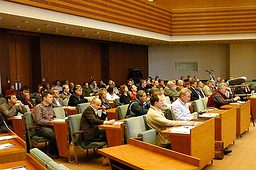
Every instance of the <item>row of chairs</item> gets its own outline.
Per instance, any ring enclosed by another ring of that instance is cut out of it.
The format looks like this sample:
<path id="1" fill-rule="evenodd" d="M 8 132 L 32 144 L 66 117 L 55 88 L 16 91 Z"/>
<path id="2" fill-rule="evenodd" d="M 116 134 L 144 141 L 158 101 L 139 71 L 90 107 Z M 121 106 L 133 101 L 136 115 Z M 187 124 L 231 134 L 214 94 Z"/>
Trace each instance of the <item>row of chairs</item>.
<path id="1" fill-rule="evenodd" d="M 70 170 L 62 164 L 59 164 L 52 160 L 52 158 L 51 158 L 43 152 L 37 148 L 32 148 L 34 149 L 30 149 L 30 155 L 37 160 L 41 164 L 49 170 Z"/>

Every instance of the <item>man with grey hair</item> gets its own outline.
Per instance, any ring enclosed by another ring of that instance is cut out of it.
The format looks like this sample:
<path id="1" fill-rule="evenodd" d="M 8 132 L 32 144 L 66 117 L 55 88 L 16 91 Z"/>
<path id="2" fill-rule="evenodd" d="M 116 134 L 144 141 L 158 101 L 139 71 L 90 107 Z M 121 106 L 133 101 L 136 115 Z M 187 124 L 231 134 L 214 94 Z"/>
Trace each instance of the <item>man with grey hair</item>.
<path id="1" fill-rule="evenodd" d="M 211 96 L 214 91 L 214 81 L 212 80 L 208 80 L 204 86 L 203 89 L 202 89 L 206 97 L 207 95 L 207 97 Z"/>
<path id="2" fill-rule="evenodd" d="M 237 96 L 233 98 L 227 98 L 227 96 L 225 94 L 229 88 L 228 87 L 225 83 L 222 83 L 218 85 L 218 87 L 217 91 L 216 91 L 209 97 L 207 105 L 208 107 L 212 107 L 219 108 L 223 105 L 229 104 L 229 103 L 238 101 L 239 99 L 240 101 L 240 97 L 238 96 Z"/>
<path id="3" fill-rule="evenodd" d="M 171 111 L 175 120 L 180 120 L 187 121 L 196 118 L 198 114 L 196 112 L 194 113 L 190 113 L 189 107 L 187 103 L 188 102 L 190 101 L 191 93 L 191 92 L 188 88 L 184 88 L 180 90 L 179 94 L 179 98 L 175 101 L 172 104 Z"/>
<path id="4" fill-rule="evenodd" d="M 166 87 L 164 89 L 164 95 L 169 97 L 171 101 L 174 101 L 174 97 L 177 97 L 178 95 L 178 91 L 176 89 L 176 85 L 173 81 L 169 80 L 171 81 L 168 81 Z"/>

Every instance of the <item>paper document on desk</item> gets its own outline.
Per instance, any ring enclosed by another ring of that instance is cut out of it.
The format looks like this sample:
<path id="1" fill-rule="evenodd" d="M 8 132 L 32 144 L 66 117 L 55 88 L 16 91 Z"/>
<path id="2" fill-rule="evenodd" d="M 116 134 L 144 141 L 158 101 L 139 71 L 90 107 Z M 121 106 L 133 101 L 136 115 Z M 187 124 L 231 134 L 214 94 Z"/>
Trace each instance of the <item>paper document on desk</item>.
<path id="1" fill-rule="evenodd" d="M 237 103 L 245 103 L 245 101 L 237 101 Z"/>
<path id="2" fill-rule="evenodd" d="M 5 169 L 3 170 L 27 170 L 25 166 L 18 166 L 20 167 L 16 167 Z"/>
<path id="3" fill-rule="evenodd" d="M 11 148 L 15 146 L 16 145 L 14 145 L 10 143 L 6 143 L 4 144 L 0 144 L 0 150 Z"/>
<path id="4" fill-rule="evenodd" d="M 114 125 L 120 125 L 124 123 L 125 122 L 117 121 L 112 124 Z"/>
<path id="5" fill-rule="evenodd" d="M 219 114 L 217 113 L 204 113 L 204 114 L 197 116 L 199 117 L 206 118 L 210 118 L 219 116 Z"/>
<path id="6" fill-rule="evenodd" d="M 6 140 L 14 138 L 13 136 L 0 136 L 0 141 Z"/>
<path id="7" fill-rule="evenodd" d="M 53 122 L 65 122 L 65 119 L 55 119 L 53 120 L 51 121 Z"/>
<path id="8" fill-rule="evenodd" d="M 168 130 L 172 133 L 177 133 L 190 134 L 190 130 L 196 126 L 180 126 L 178 127 L 173 127 Z"/>

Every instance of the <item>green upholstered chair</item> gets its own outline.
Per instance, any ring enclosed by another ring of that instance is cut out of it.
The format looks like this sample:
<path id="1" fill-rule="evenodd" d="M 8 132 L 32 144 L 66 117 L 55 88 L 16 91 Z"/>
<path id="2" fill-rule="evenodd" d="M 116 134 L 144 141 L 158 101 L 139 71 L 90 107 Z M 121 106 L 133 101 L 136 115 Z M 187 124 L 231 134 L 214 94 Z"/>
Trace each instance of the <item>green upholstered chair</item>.
<path id="1" fill-rule="evenodd" d="M 124 104 L 126 105 L 121 105 L 116 108 L 118 113 L 118 116 L 119 120 L 124 119 L 127 113 L 128 107 L 129 104 Z"/>
<path id="2" fill-rule="evenodd" d="M 79 113 L 83 113 L 83 111 L 91 104 L 89 103 L 81 103 L 77 105 L 77 106 Z"/>
<path id="3" fill-rule="evenodd" d="M 99 148 L 101 148 L 107 144 L 106 142 L 92 142 L 86 145 L 80 141 L 79 140 L 80 135 L 83 133 L 80 129 L 80 125 L 82 114 L 75 114 L 77 115 L 72 115 L 68 116 L 68 119 L 70 130 L 71 139 L 74 152 L 75 159 L 76 163 L 78 163 L 77 152 L 77 148 L 87 151 L 87 158 L 88 156 L 88 152 L 89 149 L 93 149 L 95 154 L 95 150 Z"/>
<path id="4" fill-rule="evenodd" d="M 201 113 L 205 112 L 206 110 L 204 103 L 202 99 L 197 99 L 199 100 L 195 100 L 192 102 L 193 112 L 196 112 L 200 114 Z"/>
<path id="5" fill-rule="evenodd" d="M 55 113 L 56 118 L 60 119 L 64 119 L 66 116 L 65 111 L 63 107 L 57 107 L 53 108 L 53 109 Z"/>
<path id="6" fill-rule="evenodd" d="M 24 124 L 25 122 L 25 130 L 27 138 L 29 143 L 28 147 L 30 147 L 27 149 L 35 148 L 33 147 L 38 147 L 39 143 L 44 143 L 44 146 L 47 146 L 48 142 L 49 141 L 45 138 L 37 135 L 36 132 L 36 126 L 32 117 L 32 113 L 30 112 L 27 112 L 22 116 L 23 120 Z"/>
<path id="7" fill-rule="evenodd" d="M 65 98 L 63 101 L 64 106 L 68 106 L 69 98 Z"/>
<path id="8" fill-rule="evenodd" d="M 44 166 L 47 167 L 47 164 L 52 161 L 53 161 L 52 158 L 51 158 L 43 152 L 37 148 L 32 148 L 34 149 L 30 149 L 30 155 L 34 158 Z"/>
<path id="9" fill-rule="evenodd" d="M 48 161 L 47 168 L 49 170 L 68 170 L 70 169 L 66 167 L 62 164 L 59 164 L 54 161 L 50 161 L 49 163 Z"/>
<path id="10" fill-rule="evenodd" d="M 132 117 L 124 120 L 126 130 L 126 134 L 127 142 L 129 138 L 136 138 L 145 142 L 153 144 L 156 144 L 156 130 L 154 129 L 147 130 L 145 121 L 144 116 L 140 116 L 136 117 Z"/>

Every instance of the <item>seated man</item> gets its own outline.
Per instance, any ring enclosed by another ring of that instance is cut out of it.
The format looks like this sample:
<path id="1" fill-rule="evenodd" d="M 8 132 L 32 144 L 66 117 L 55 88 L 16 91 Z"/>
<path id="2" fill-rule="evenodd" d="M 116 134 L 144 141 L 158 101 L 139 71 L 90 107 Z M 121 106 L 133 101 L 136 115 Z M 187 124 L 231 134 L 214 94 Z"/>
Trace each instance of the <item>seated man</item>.
<path id="1" fill-rule="evenodd" d="M 165 96 L 169 96 L 169 97 L 172 102 L 175 100 L 173 100 L 177 95 L 178 97 L 178 91 L 176 89 L 176 85 L 173 81 L 169 80 L 171 81 L 168 81 L 165 88 L 164 89 L 164 94 Z"/>
<path id="2" fill-rule="evenodd" d="M 81 85 L 76 85 L 74 89 L 74 93 L 70 96 L 68 104 L 68 106 L 76 106 L 81 103 L 86 103 L 89 101 L 83 97 L 82 94 L 82 89 Z"/>
<path id="3" fill-rule="evenodd" d="M 229 103 L 238 101 L 240 98 L 239 96 L 232 98 L 230 98 L 230 99 L 226 97 L 225 93 L 227 92 L 228 88 L 228 86 L 224 83 L 222 83 L 218 85 L 218 87 L 217 91 L 216 91 L 210 96 L 208 100 L 207 107 L 211 107 L 220 108 L 222 105 L 229 104 Z"/>
<path id="4" fill-rule="evenodd" d="M 36 131 L 36 132 L 38 135 L 39 136 L 45 137 L 49 142 L 48 146 L 49 148 L 49 153 L 52 157 L 57 158 L 58 156 L 58 150 L 56 142 L 55 133 L 53 127 L 48 123 L 51 121 L 55 118 L 55 114 L 53 110 L 52 104 L 53 100 L 53 96 L 51 92 L 49 91 L 47 91 L 42 94 L 43 99 L 41 103 L 35 106 L 32 112 L 33 119 L 34 119 L 37 126 Z"/>
<path id="5" fill-rule="evenodd" d="M 144 115 L 146 114 L 150 106 L 147 101 L 147 96 L 145 91 L 141 90 L 139 90 L 137 94 L 137 98 L 136 99 L 131 101 L 128 107 L 126 118 L 139 116 Z"/>
<path id="6" fill-rule="evenodd" d="M 175 120 L 189 120 L 193 119 L 197 117 L 197 113 L 190 113 L 189 107 L 187 103 L 188 102 L 190 101 L 191 93 L 190 89 L 184 88 L 180 90 L 179 94 L 179 98 L 175 101 L 172 104 L 171 111 Z"/>
<path id="7" fill-rule="evenodd" d="M 99 129 L 98 126 L 98 125 L 105 124 L 113 124 L 114 121 L 113 120 L 107 121 L 102 120 L 98 114 L 98 110 L 100 109 L 101 105 L 101 101 L 100 99 L 95 97 L 96 98 L 93 98 L 90 104 L 91 105 L 87 107 L 82 114 L 81 122 L 80 124 L 80 128 L 83 132 L 83 135 L 82 140 L 85 145 L 91 143 L 89 142 L 98 141 L 106 141 L 106 137 L 105 132 L 103 129 Z"/>
<path id="8" fill-rule="evenodd" d="M 180 121 L 170 120 L 166 119 L 163 112 L 162 113 L 162 109 L 164 102 L 164 98 L 160 95 L 152 95 L 150 99 L 150 103 L 151 103 L 150 107 L 146 115 L 146 120 L 149 127 L 153 129 L 156 129 L 157 133 L 157 145 L 164 147 L 170 148 L 170 143 L 169 139 L 162 134 L 161 133 L 161 132 L 169 127 L 177 125 L 194 125 L 195 123 L 196 122 L 188 121 Z"/>
<path id="9" fill-rule="evenodd" d="M 8 127 L 11 127 L 11 125 L 7 120 L 7 118 L 10 118 L 14 116 L 17 116 L 19 112 L 20 113 L 22 114 L 26 112 L 27 112 L 27 110 L 23 104 L 18 100 L 17 99 L 15 94 L 11 94 L 6 97 L 7 103 L 2 105 L 0 105 L 0 113 L 2 117 L 7 123 Z M 3 124 L 1 124 L 0 127 L 2 129 L 7 130 Z"/>
<path id="10" fill-rule="evenodd" d="M 63 107 L 64 105 L 63 101 L 60 97 L 59 91 L 54 87 L 54 89 L 52 89 L 53 99 L 53 101 L 52 106 L 55 107 Z"/>

